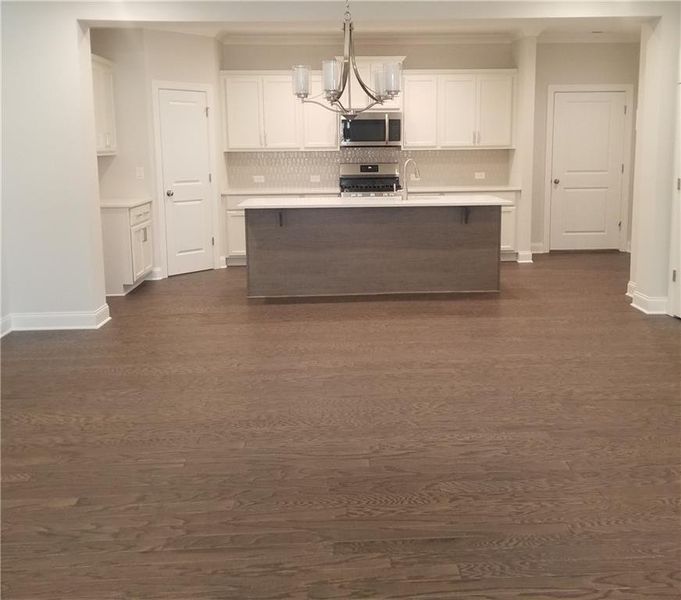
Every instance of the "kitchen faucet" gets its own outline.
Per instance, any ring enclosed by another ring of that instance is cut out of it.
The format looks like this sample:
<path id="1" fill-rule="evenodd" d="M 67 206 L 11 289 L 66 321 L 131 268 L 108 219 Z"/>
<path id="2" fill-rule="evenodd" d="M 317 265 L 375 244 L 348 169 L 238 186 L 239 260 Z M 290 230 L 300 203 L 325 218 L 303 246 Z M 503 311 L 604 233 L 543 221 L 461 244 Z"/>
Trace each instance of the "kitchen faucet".
<path id="1" fill-rule="evenodd" d="M 416 162 L 413 158 L 409 158 L 404 162 L 402 171 L 404 180 L 403 188 L 402 193 L 403 200 L 407 201 L 408 195 L 408 183 L 409 179 L 407 167 L 412 164 L 415 178 L 417 181 L 421 179 L 420 172 L 418 166 Z"/>

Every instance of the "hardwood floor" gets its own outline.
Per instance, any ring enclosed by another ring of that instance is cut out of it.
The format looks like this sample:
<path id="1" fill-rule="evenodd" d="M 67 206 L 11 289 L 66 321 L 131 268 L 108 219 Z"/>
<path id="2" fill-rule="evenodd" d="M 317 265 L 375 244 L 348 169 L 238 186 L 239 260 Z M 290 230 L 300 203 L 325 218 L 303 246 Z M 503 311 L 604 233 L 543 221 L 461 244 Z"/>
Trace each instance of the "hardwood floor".
<path id="1" fill-rule="evenodd" d="M 624 291 L 628 277 L 628 256 L 613 253 L 541 255 L 534 265 L 503 264 L 501 295 L 330 301 L 246 302 L 244 269 L 207 272 L 147 283 L 127 297 L 109 299 L 114 320 L 99 331 L 12 333 L 2 343 L 2 586 L 4 599 L 211 599 L 358 598 L 634 600 L 681 597 L 681 454 L 681 320 L 647 316 L 629 307 Z"/>

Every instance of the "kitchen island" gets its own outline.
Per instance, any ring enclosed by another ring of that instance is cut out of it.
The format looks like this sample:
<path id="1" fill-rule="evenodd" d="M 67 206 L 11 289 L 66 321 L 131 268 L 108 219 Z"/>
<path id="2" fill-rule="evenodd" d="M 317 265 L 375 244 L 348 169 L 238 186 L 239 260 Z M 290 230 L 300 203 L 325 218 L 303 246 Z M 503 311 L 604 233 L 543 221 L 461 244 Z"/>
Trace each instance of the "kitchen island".
<path id="1" fill-rule="evenodd" d="M 248 297 L 255 298 L 423 293 L 490 292 L 499 291 L 500 236 L 501 207 L 512 203 L 489 194 L 458 194 L 411 197 L 405 200 L 400 196 L 353 197 L 253 197 L 238 204 L 245 210 L 248 278 Z"/>

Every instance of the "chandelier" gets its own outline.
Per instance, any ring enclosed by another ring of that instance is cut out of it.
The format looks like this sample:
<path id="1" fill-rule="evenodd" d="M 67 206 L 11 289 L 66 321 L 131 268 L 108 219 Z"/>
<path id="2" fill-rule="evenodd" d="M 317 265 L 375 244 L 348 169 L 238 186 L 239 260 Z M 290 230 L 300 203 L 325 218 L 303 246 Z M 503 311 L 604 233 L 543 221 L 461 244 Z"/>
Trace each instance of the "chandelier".
<path id="1" fill-rule="evenodd" d="M 360 75 L 356 62 L 353 40 L 353 24 L 349 6 L 349 0 L 346 0 L 343 26 L 344 38 L 344 53 L 341 65 L 336 59 L 322 60 L 322 77 L 323 93 L 309 99 L 309 67 L 304 65 L 293 66 L 293 93 L 304 103 L 313 103 L 331 111 L 351 118 L 387 100 L 394 99 L 401 91 L 401 62 L 385 62 L 381 68 L 374 71 L 373 89 L 366 84 Z M 352 86 L 348 86 L 352 70 L 359 86 L 370 99 L 369 104 L 362 108 L 352 108 Z M 340 101 L 347 87 L 348 91 L 347 100 L 347 108 Z M 329 105 L 316 100 L 323 94 Z"/>

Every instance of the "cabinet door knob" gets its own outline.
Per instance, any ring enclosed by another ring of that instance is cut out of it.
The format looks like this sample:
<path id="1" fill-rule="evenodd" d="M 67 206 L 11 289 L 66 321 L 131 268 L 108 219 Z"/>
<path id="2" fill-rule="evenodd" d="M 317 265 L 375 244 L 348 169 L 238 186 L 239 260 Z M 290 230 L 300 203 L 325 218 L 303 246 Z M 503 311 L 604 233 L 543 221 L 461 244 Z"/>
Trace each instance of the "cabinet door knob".
<path id="1" fill-rule="evenodd" d="M 173 190 L 167 190 L 166 193 L 167 196 L 170 197 L 174 196 L 174 194 Z"/>
<path id="2" fill-rule="evenodd" d="M 557 185 L 558 184 L 560 183 L 560 180 L 557 178 L 553 180 L 553 183 Z"/>

